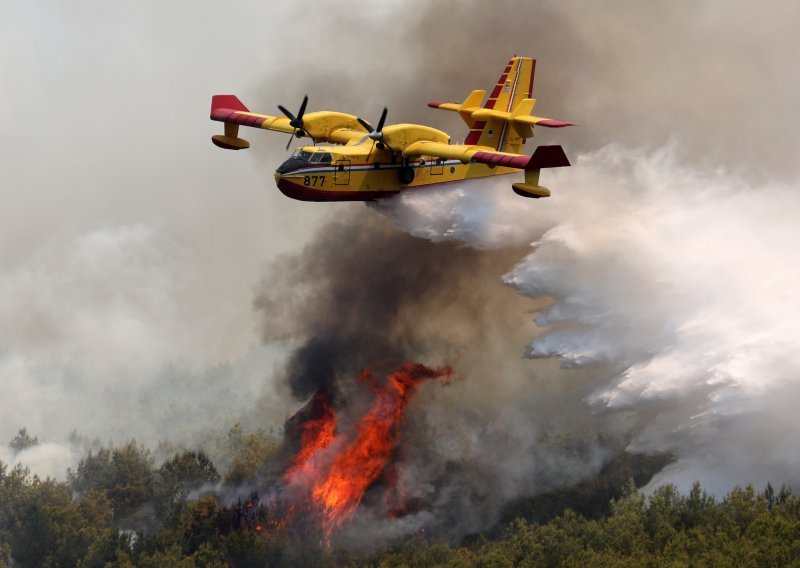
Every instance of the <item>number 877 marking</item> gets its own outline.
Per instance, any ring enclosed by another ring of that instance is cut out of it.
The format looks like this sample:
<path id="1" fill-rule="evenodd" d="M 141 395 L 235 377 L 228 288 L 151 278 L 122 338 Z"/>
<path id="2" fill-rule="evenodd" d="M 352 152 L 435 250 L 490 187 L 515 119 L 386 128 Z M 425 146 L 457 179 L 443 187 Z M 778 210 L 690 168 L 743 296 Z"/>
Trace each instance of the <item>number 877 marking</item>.
<path id="1" fill-rule="evenodd" d="M 316 175 L 312 176 L 304 176 L 304 186 L 324 186 L 325 180 L 325 176 L 319 176 Z"/>

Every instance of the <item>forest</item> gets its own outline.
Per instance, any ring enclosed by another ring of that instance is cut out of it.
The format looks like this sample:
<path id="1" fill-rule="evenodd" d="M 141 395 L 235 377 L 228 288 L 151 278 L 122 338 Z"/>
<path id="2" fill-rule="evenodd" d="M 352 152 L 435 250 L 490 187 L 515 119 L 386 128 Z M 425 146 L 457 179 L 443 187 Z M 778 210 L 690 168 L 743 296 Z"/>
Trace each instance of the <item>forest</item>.
<path id="1" fill-rule="evenodd" d="M 232 498 L 234 488 L 245 486 L 280 448 L 278 439 L 262 431 L 247 432 L 238 424 L 211 447 L 220 469 L 205 452 L 179 449 L 158 465 L 152 451 L 132 441 L 123 445 L 90 449 L 63 482 L 34 476 L 26 467 L 0 463 L 0 567 L 153 567 L 372 566 L 376 567 L 429 566 L 541 567 L 572 566 L 786 566 L 800 563 L 800 498 L 789 488 L 766 485 L 762 491 L 746 485 L 716 499 L 696 483 L 686 495 L 670 484 L 645 495 L 639 488 L 669 461 L 669 456 L 618 455 L 596 477 L 557 492 L 520 498 L 508 505 L 491 530 L 463 537 L 459 542 L 446 542 L 434 534 L 417 533 L 403 536 L 380 550 L 352 550 L 327 543 L 312 531 L 299 532 L 274 522 L 271 512 L 256 493 Z M 24 428 L 8 445 L 16 453 L 39 443 Z"/>

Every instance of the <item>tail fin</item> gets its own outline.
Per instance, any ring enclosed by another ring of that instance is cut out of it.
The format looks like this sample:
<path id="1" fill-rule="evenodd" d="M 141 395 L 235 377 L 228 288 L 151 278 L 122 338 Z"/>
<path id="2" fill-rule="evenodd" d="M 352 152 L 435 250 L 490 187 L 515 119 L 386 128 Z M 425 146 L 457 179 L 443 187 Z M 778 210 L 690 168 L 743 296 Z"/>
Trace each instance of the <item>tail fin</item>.
<path id="1" fill-rule="evenodd" d="M 535 73 L 536 61 L 531 58 L 514 56 L 508 63 L 504 71 L 483 107 L 484 109 L 513 113 L 522 102 L 531 98 Z M 485 121 L 476 119 L 464 144 L 492 147 L 502 152 L 517 153 L 523 153 L 525 138 L 521 137 L 517 131 L 509 125 L 508 121 L 491 118 Z M 525 102 L 526 105 L 532 107 L 532 103 Z"/>

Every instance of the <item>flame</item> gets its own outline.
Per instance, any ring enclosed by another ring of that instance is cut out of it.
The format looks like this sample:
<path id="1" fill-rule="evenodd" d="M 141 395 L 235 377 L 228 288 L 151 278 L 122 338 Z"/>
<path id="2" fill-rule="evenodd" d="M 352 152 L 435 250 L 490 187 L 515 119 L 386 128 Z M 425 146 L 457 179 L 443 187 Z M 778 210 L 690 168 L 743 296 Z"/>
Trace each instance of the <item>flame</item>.
<path id="1" fill-rule="evenodd" d="M 382 383 L 368 370 L 362 371 L 358 378 L 370 387 L 375 397 L 370 408 L 357 423 L 352 435 L 336 431 L 337 421 L 335 411 L 329 406 L 325 393 L 317 393 L 304 411 L 313 407 L 319 411 L 299 426 L 301 447 L 283 478 L 287 485 L 304 489 L 309 505 L 321 514 L 323 532 L 328 543 L 333 531 L 353 515 L 368 489 L 383 475 L 396 452 L 408 405 L 420 384 L 425 380 L 438 379 L 446 383 L 452 372 L 451 368 L 432 369 L 419 364 L 406 362 Z M 390 471 L 390 483 L 396 476 Z"/>
<path id="2" fill-rule="evenodd" d="M 322 391 L 318 391 L 311 400 L 300 412 L 312 413 L 312 417 L 299 425 L 301 448 L 294 457 L 293 464 L 285 473 L 283 477 L 284 481 L 291 482 L 301 476 L 314 475 L 314 465 L 309 461 L 320 451 L 327 447 L 334 439 L 337 423 L 336 414 L 329 404 L 327 394 Z"/>

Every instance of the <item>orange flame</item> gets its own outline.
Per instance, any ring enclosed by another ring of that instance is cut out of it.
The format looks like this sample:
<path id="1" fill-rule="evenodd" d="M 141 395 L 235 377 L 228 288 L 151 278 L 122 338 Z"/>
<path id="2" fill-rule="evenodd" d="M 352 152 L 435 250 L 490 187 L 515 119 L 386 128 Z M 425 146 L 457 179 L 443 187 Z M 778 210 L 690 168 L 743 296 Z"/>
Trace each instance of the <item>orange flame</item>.
<path id="1" fill-rule="evenodd" d="M 313 398 L 306 407 L 318 408 L 319 415 L 304 422 L 299 426 L 301 447 L 293 460 L 293 464 L 285 473 L 283 477 L 284 481 L 290 482 L 300 476 L 313 475 L 315 467 L 309 461 L 321 450 L 327 447 L 334 439 L 337 423 L 336 415 L 333 409 L 328 404 L 326 395 L 321 391 L 315 394 Z"/>
<path id="2" fill-rule="evenodd" d="M 302 424 L 301 448 L 295 457 L 294 464 L 283 476 L 288 484 L 305 486 L 312 506 L 321 512 L 323 529 L 328 543 L 334 529 L 352 516 L 361 502 L 367 489 L 381 477 L 395 452 L 400 438 L 400 428 L 404 420 L 407 407 L 419 384 L 425 380 L 438 379 L 446 382 L 452 372 L 451 368 L 433 369 L 414 363 L 405 363 L 381 385 L 369 371 L 362 371 L 358 378 L 367 383 L 376 396 L 371 408 L 358 422 L 352 439 L 341 433 L 336 433 L 336 414 L 327 404 L 320 405 L 323 410 L 321 415 Z"/>

